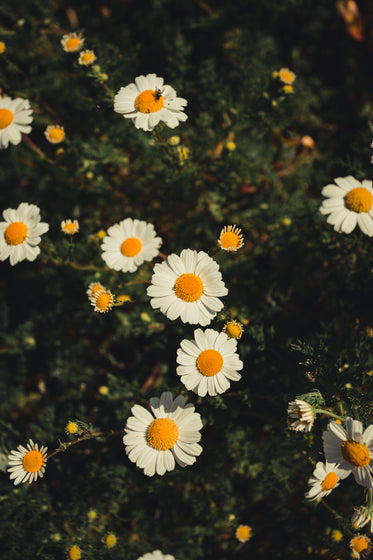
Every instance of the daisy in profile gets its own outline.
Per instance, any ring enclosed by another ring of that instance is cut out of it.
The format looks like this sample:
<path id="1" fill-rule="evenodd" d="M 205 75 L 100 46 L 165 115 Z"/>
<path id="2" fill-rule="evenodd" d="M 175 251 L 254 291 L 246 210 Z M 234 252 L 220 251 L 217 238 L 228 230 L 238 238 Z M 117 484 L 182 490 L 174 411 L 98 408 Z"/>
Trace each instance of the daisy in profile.
<path id="1" fill-rule="evenodd" d="M 361 422 L 348 417 L 346 420 L 346 429 L 334 421 L 329 423 L 327 428 L 323 434 L 323 440 L 324 452 L 327 462 L 339 464 L 339 467 L 349 473 L 352 472 L 357 483 L 365 487 L 373 488 L 372 478 L 370 473 L 373 471 L 373 425 L 369 426 L 364 430 Z"/>
<path id="2" fill-rule="evenodd" d="M 185 339 L 181 342 L 180 347 L 177 352 L 177 363 L 179 364 L 176 369 L 177 374 L 181 377 L 181 381 L 188 390 L 192 390 L 200 396 L 210 395 L 215 396 L 224 392 L 230 387 L 230 381 L 237 381 L 241 379 L 241 375 L 237 372 L 243 368 L 243 363 L 236 352 L 237 344 L 236 340 L 230 338 L 224 333 L 220 333 L 211 329 L 195 329 L 193 341 Z"/>
<path id="3" fill-rule="evenodd" d="M 187 115 L 183 112 L 184 108 L 187 104 L 187 99 L 176 97 L 176 92 L 170 85 L 164 85 L 164 79 L 154 74 L 149 74 L 145 76 L 142 75 L 136 78 L 135 82 L 125 87 L 121 87 L 114 99 L 114 111 L 120 114 L 125 118 L 131 118 L 134 123 L 136 128 L 151 131 L 162 121 L 171 128 L 175 128 L 179 123 L 187 120 Z"/>
<path id="4" fill-rule="evenodd" d="M 99 291 L 103 290 L 104 291 L 106 290 L 105 286 L 104 286 L 99 282 L 91 282 L 88 286 L 86 292 L 89 298 L 93 295 L 96 295 Z"/>
<path id="5" fill-rule="evenodd" d="M 201 418 L 192 404 L 185 404 L 186 400 L 182 395 L 173 399 L 171 392 L 163 392 L 160 398 L 150 398 L 150 404 L 153 415 L 141 405 L 135 405 L 131 410 L 133 416 L 129 417 L 126 424 L 123 440 L 126 452 L 130 460 L 143 470 L 145 475 L 152 476 L 156 473 L 162 475 L 175 468 L 175 461 L 182 467 L 193 464 L 202 451 L 202 447 L 198 443 L 201 437 L 200 431 L 202 427 Z"/>
<path id="6" fill-rule="evenodd" d="M 40 447 L 30 439 L 26 448 L 20 445 L 16 448 L 19 450 L 12 450 L 8 457 L 8 461 L 9 465 L 8 472 L 10 472 L 10 479 L 14 481 L 14 485 L 27 482 L 31 483 L 44 475 L 47 458 L 47 447 L 41 446 Z"/>
<path id="7" fill-rule="evenodd" d="M 220 248 L 228 252 L 236 251 L 242 247 L 244 243 L 243 242 L 242 230 L 234 225 L 229 225 L 224 227 L 221 231 L 218 241 Z"/>
<path id="8" fill-rule="evenodd" d="M 103 251 L 102 256 L 103 259 L 109 267 L 115 270 L 125 272 L 135 272 L 137 268 L 146 261 L 150 261 L 158 255 L 158 251 L 162 243 L 162 239 L 156 236 L 155 228 L 152 224 L 137 219 L 127 218 L 109 228 L 101 246 Z"/>
<path id="9" fill-rule="evenodd" d="M 22 138 L 22 133 L 27 134 L 31 132 L 31 125 L 33 118 L 29 100 L 18 98 L 13 99 L 9 97 L 5 96 L 0 98 L 0 149 L 6 149 L 10 143 L 16 145 L 20 143 Z"/>
<path id="10" fill-rule="evenodd" d="M 61 231 L 66 234 L 68 235 L 72 235 L 76 234 L 79 230 L 79 225 L 78 220 L 76 220 L 66 219 L 61 222 Z"/>
<path id="11" fill-rule="evenodd" d="M 160 550 L 156 550 L 150 553 L 147 553 L 138 558 L 137 560 L 175 560 L 175 557 L 171 555 L 167 554 L 163 554 Z"/>
<path id="12" fill-rule="evenodd" d="M 352 553 L 352 557 L 358 559 L 367 555 L 372 551 L 372 542 L 370 538 L 366 535 L 362 534 L 358 534 L 353 537 L 350 541 L 350 546 Z"/>
<path id="13" fill-rule="evenodd" d="M 87 66 L 91 65 L 95 62 L 97 58 L 93 50 L 86 50 L 81 52 L 78 59 L 78 63 L 81 65 Z"/>
<path id="14" fill-rule="evenodd" d="M 150 303 L 153 309 L 159 308 L 169 319 L 174 320 L 180 316 L 183 323 L 198 324 L 202 326 L 208 325 L 218 312 L 223 308 L 223 304 L 218 297 L 227 295 L 228 291 L 224 284 L 218 264 L 204 252 L 188 249 L 184 249 L 180 255 L 172 254 L 161 264 L 157 263 L 154 268 L 151 284 L 147 289 L 147 293 L 151 298 Z"/>
<path id="15" fill-rule="evenodd" d="M 296 399 L 288 404 L 288 427 L 293 430 L 298 431 L 311 431 L 314 421 L 314 414 L 312 408 L 310 404 L 300 399 Z"/>
<path id="16" fill-rule="evenodd" d="M 82 47 L 84 43 L 84 39 L 82 37 L 81 33 L 80 33 L 72 32 L 74 33 L 69 33 L 62 36 L 61 43 L 63 48 L 65 52 L 75 52 L 79 51 Z"/>
<path id="17" fill-rule="evenodd" d="M 320 210 L 321 214 L 328 215 L 327 223 L 331 224 L 337 232 L 351 233 L 357 224 L 363 233 L 369 236 L 373 236 L 373 196 L 372 181 L 365 180 L 361 183 L 351 175 L 346 177 L 340 177 L 335 179 L 335 184 L 329 184 L 322 189 L 322 195 L 327 197 L 322 203 Z"/>
<path id="18" fill-rule="evenodd" d="M 5 261 L 9 256 L 10 264 L 14 265 L 23 260 L 34 261 L 40 252 L 38 245 L 41 240 L 40 236 L 49 230 L 49 224 L 40 221 L 40 211 L 38 207 L 32 204 L 25 203 L 21 203 L 16 210 L 9 208 L 3 211 L 3 219 L 6 221 L 0 222 L 0 261 Z"/>
<path id="19" fill-rule="evenodd" d="M 89 297 L 91 304 L 94 308 L 94 312 L 106 313 L 111 310 L 115 302 L 115 298 L 110 290 L 105 289 L 103 290 L 99 290 L 93 293 Z"/>
<path id="20" fill-rule="evenodd" d="M 308 482 L 310 489 L 304 496 L 311 501 L 318 500 L 330 494 L 334 488 L 338 486 L 341 480 L 347 477 L 351 472 L 339 468 L 337 464 L 324 463 L 320 461 L 317 464 L 312 476 Z"/>
<path id="21" fill-rule="evenodd" d="M 250 526 L 246 525 L 239 525 L 236 530 L 235 535 L 237 539 L 238 540 L 242 543 L 246 542 L 251 538 L 252 534 L 252 530 Z"/>
<path id="22" fill-rule="evenodd" d="M 53 144 L 58 144 L 62 142 L 65 138 L 65 132 L 64 127 L 58 124 L 54 125 L 48 125 L 44 133 L 45 136 L 48 141 Z"/>
<path id="23" fill-rule="evenodd" d="M 373 532 L 373 510 L 372 506 L 361 506 L 356 508 L 352 516 L 351 521 L 352 524 L 355 529 L 361 528 L 368 524 L 369 524 L 369 529 L 372 534 Z"/>

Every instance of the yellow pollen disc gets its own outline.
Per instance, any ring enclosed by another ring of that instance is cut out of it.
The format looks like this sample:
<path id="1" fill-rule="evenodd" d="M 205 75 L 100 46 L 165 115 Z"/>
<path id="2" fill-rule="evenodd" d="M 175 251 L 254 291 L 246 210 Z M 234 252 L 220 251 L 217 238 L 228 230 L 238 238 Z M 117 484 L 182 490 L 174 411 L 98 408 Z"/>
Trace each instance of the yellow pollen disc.
<path id="1" fill-rule="evenodd" d="M 22 463 L 25 470 L 30 473 L 38 472 L 43 465 L 44 461 L 43 455 L 40 451 L 32 450 L 27 453 L 24 457 Z"/>
<path id="2" fill-rule="evenodd" d="M 242 327 L 238 324 L 235 322 L 231 322 L 226 325 L 225 331 L 229 338 L 239 338 L 242 333 Z"/>
<path id="3" fill-rule="evenodd" d="M 81 550 L 79 546 L 78 545 L 74 545 L 70 547 L 69 552 L 69 559 L 72 560 L 79 560 L 81 557 Z"/>
<path id="4" fill-rule="evenodd" d="M 373 204 L 373 197 L 372 193 L 363 187 L 356 187 L 347 193 L 344 198 L 346 208 L 357 213 L 365 212 L 369 212 L 372 208 Z"/>
<path id="5" fill-rule="evenodd" d="M 162 109 L 164 105 L 164 101 L 162 95 L 157 99 L 158 95 L 156 91 L 150 90 L 146 90 L 140 94 L 136 97 L 135 104 L 135 108 L 139 111 L 143 113 L 149 113 L 156 112 Z"/>
<path id="6" fill-rule="evenodd" d="M 27 236 L 28 230 L 27 226 L 22 222 L 12 222 L 6 229 L 4 234 L 6 242 L 10 245 L 18 245 L 24 242 Z"/>
<path id="7" fill-rule="evenodd" d="M 0 112 L 0 129 L 3 129 L 7 127 L 12 123 L 14 116 L 14 114 L 9 110 L 1 107 Z"/>
<path id="8" fill-rule="evenodd" d="M 63 226 L 64 232 L 71 233 L 77 230 L 77 228 L 76 224 L 72 223 L 68 223 Z"/>
<path id="9" fill-rule="evenodd" d="M 78 38 L 71 38 L 67 40 L 65 45 L 67 50 L 69 50 L 73 51 L 77 49 L 80 43 L 80 39 Z"/>
<path id="10" fill-rule="evenodd" d="M 204 290 L 204 286 L 201 279 L 196 275 L 192 273 L 185 273 L 178 277 L 173 288 L 176 296 L 184 301 L 189 302 L 193 302 L 199 300 L 202 295 Z"/>
<path id="11" fill-rule="evenodd" d="M 353 547 L 354 551 L 359 552 L 359 553 L 367 549 L 369 545 L 369 544 L 366 538 L 364 537 L 356 537 L 352 539 Z"/>
<path id="12" fill-rule="evenodd" d="M 137 238 L 133 237 L 129 238 L 127 238 L 121 245 L 120 249 L 122 253 L 125 257 L 133 257 L 137 255 L 141 250 L 142 249 L 142 245 L 141 241 Z"/>
<path id="13" fill-rule="evenodd" d="M 337 474 L 334 472 L 329 472 L 324 479 L 321 484 L 321 487 L 324 492 L 331 490 L 335 487 L 339 480 Z"/>
<path id="14" fill-rule="evenodd" d="M 178 440 L 179 432 L 178 428 L 176 424 L 172 419 L 168 418 L 156 418 L 150 425 L 147 430 L 146 434 L 146 438 L 149 445 L 155 449 L 160 450 L 167 450 L 173 447 Z"/>
<path id="15" fill-rule="evenodd" d="M 96 307 L 102 311 L 104 311 L 108 309 L 112 303 L 113 301 L 112 295 L 110 293 L 104 292 L 98 296 L 95 302 Z"/>
<path id="16" fill-rule="evenodd" d="M 82 57 L 84 63 L 87 64 L 88 64 L 94 61 L 95 59 L 94 55 L 91 53 L 85 53 Z"/>
<path id="17" fill-rule="evenodd" d="M 370 462 L 370 455 L 369 451 L 365 445 L 349 439 L 342 443 L 341 449 L 341 453 L 344 459 L 354 467 L 360 468 L 367 466 Z"/>
<path id="18" fill-rule="evenodd" d="M 233 231 L 227 231 L 221 235 L 220 238 L 220 243 L 222 248 L 225 249 L 233 249 L 233 250 L 237 249 L 240 243 L 240 238 L 237 234 L 232 232 Z"/>
<path id="19" fill-rule="evenodd" d="M 115 546 L 117 542 L 117 536 L 112 533 L 111 533 L 106 536 L 105 543 L 108 548 L 111 548 Z"/>
<path id="20" fill-rule="evenodd" d="M 279 77 L 281 80 L 283 82 L 287 84 L 292 84 L 295 79 L 295 77 L 294 73 L 287 69 L 282 69 L 279 73 Z"/>
<path id="21" fill-rule="evenodd" d="M 197 367 L 201 374 L 209 377 L 217 374 L 221 369 L 223 365 L 223 359 L 220 353 L 213 349 L 203 350 L 196 360 Z"/>
<path id="22" fill-rule="evenodd" d="M 74 422 L 69 422 L 66 426 L 65 428 L 66 432 L 70 434 L 74 434 L 78 432 L 78 425 Z"/>
<path id="23" fill-rule="evenodd" d="M 49 133 L 49 138 L 55 142 L 61 142 L 64 137 L 64 132 L 62 129 L 58 128 L 53 128 Z"/>
<path id="24" fill-rule="evenodd" d="M 242 525 L 238 527 L 236 531 L 236 537 L 240 540 L 248 540 L 251 534 L 251 528 L 245 525 Z"/>

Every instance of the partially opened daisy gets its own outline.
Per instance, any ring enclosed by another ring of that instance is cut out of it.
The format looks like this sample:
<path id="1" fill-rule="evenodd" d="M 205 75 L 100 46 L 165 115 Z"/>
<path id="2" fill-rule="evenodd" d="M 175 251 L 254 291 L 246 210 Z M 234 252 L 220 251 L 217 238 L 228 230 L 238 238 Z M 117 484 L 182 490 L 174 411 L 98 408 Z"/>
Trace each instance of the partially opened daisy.
<path id="1" fill-rule="evenodd" d="M 5 221 L 0 222 L 0 260 L 3 261 L 9 257 L 11 266 L 23 260 L 34 261 L 40 252 L 38 245 L 41 240 L 40 236 L 49 230 L 49 224 L 40 221 L 40 211 L 38 207 L 32 204 L 25 203 L 21 203 L 16 210 L 9 208 L 3 211 L 3 217 Z"/>
<path id="2" fill-rule="evenodd" d="M 152 476 L 156 473 L 162 475 L 175 468 L 175 461 L 182 467 L 193 464 L 202 451 L 202 447 L 197 443 L 201 437 L 200 431 L 202 427 L 201 418 L 191 403 L 185 404 L 186 400 L 182 395 L 173 399 L 171 392 L 163 392 L 160 398 L 150 398 L 150 404 L 153 415 L 142 406 L 136 405 L 131 409 L 133 416 L 129 417 L 126 424 L 123 440 L 127 454 L 130 460 L 143 470 L 145 475 Z"/>
<path id="3" fill-rule="evenodd" d="M 324 463 L 320 461 L 317 464 L 312 476 L 308 481 L 310 489 L 305 495 L 306 498 L 310 500 L 318 500 L 330 494 L 334 488 L 338 486 L 341 480 L 349 476 L 350 472 L 342 469 L 336 464 Z"/>
<path id="4" fill-rule="evenodd" d="M 187 120 L 187 115 L 183 112 L 184 108 L 187 104 L 187 100 L 176 96 L 176 91 L 170 86 L 164 84 L 163 78 L 159 77 L 155 74 L 149 74 L 145 76 L 142 75 L 136 78 L 135 82 L 125 87 L 121 87 L 114 99 L 114 111 L 120 114 L 125 118 L 131 118 L 134 123 L 136 128 L 151 132 L 160 121 L 164 122 L 171 128 L 175 128 L 179 123 Z"/>
<path id="5" fill-rule="evenodd" d="M 97 58 L 93 50 L 86 50 L 81 52 L 78 59 L 78 63 L 81 65 L 87 66 L 91 65 L 95 62 Z"/>
<path id="6" fill-rule="evenodd" d="M 81 33 L 72 32 L 67 34 L 63 35 L 61 42 L 63 49 L 67 52 L 75 52 L 79 51 L 82 47 L 84 43 L 84 37 L 83 39 Z"/>
<path id="7" fill-rule="evenodd" d="M 215 396 L 224 392 L 230 387 L 230 381 L 238 381 L 242 376 L 237 372 L 243 368 L 243 364 L 236 351 L 237 347 L 237 343 L 235 339 L 230 339 L 224 332 L 220 333 L 211 329 L 195 329 L 193 341 L 185 339 L 181 342 L 180 347 L 177 352 L 177 374 L 181 376 L 181 380 L 187 389 L 195 392 L 200 396 L 210 395 Z"/>
<path id="8" fill-rule="evenodd" d="M 137 268 L 146 261 L 150 261 L 158 255 L 158 251 L 162 243 L 162 239 L 156 236 L 155 228 L 152 224 L 137 219 L 127 218 L 109 228 L 101 246 L 103 251 L 102 258 L 110 268 L 124 272 L 135 272 Z"/>
<path id="9" fill-rule="evenodd" d="M 242 230 L 235 225 L 229 225 L 224 227 L 221 231 L 218 241 L 220 248 L 228 252 L 236 251 L 242 247 L 244 243 L 243 242 Z"/>
<path id="10" fill-rule="evenodd" d="M 252 536 L 252 530 L 250 526 L 246 525 L 239 525 L 236 530 L 235 533 L 236 538 L 242 543 L 244 543 L 248 541 Z"/>
<path id="11" fill-rule="evenodd" d="M 172 254 L 163 262 L 155 265 L 151 283 L 147 290 L 147 294 L 152 298 L 150 302 L 153 309 L 158 309 L 173 321 L 180 316 L 183 323 L 198 324 L 204 326 L 208 325 L 218 312 L 224 307 L 219 297 L 227 295 L 228 291 L 224 284 L 218 264 L 204 252 L 188 249 L 184 249 L 180 255 Z"/>
<path id="12" fill-rule="evenodd" d="M 243 326 L 241 323 L 235 320 L 229 320 L 224 324 L 223 328 L 223 332 L 225 332 L 229 338 L 233 338 L 237 340 L 241 338 L 244 331 Z"/>
<path id="13" fill-rule="evenodd" d="M 372 542 L 370 538 L 366 535 L 362 534 L 358 534 L 353 537 L 350 541 L 350 546 L 352 553 L 352 557 L 359 559 L 369 554 L 372 550 Z"/>
<path id="14" fill-rule="evenodd" d="M 8 147 L 9 143 L 16 145 L 20 143 L 22 138 L 22 133 L 27 134 L 31 132 L 31 127 L 30 125 L 33 119 L 32 112 L 29 101 L 25 99 L 19 98 L 12 99 L 12 98 L 5 96 L 0 98 L 0 149 L 4 149 Z"/>
<path id="15" fill-rule="evenodd" d="M 351 519 L 351 522 L 354 528 L 361 528 L 368 524 L 369 524 L 369 529 L 372 534 L 373 530 L 373 509 L 371 505 L 367 506 L 361 506 L 355 509 L 354 513 Z"/>
<path id="16" fill-rule="evenodd" d="M 311 405 L 305 401 L 298 398 L 288 404 L 288 427 L 293 430 L 298 431 L 311 431 L 314 421 L 314 414 Z"/>
<path id="17" fill-rule="evenodd" d="M 346 429 L 334 421 L 329 423 L 327 429 L 323 434 L 323 440 L 324 452 L 327 462 L 339 464 L 340 468 L 348 472 L 352 472 L 357 483 L 365 487 L 373 488 L 372 478 L 370 473 L 373 471 L 373 425 L 370 425 L 364 430 L 361 422 L 350 418 L 346 418 Z"/>
<path id="18" fill-rule="evenodd" d="M 278 78 L 285 84 L 291 85 L 294 81 L 296 78 L 296 74 L 287 68 L 281 68 L 279 72 L 278 73 Z"/>
<path id="19" fill-rule="evenodd" d="M 369 236 L 373 236 L 373 196 L 372 181 L 366 180 L 360 182 L 351 175 L 346 177 L 339 177 L 334 180 L 336 184 L 329 184 L 322 189 L 322 196 L 328 197 L 321 203 L 320 212 L 326 216 L 328 213 L 327 223 L 331 224 L 337 232 L 351 233 L 357 224 L 363 233 Z"/>
<path id="20" fill-rule="evenodd" d="M 156 550 L 150 553 L 147 553 L 138 558 L 137 560 L 175 560 L 175 557 L 171 555 L 167 554 L 163 554 L 160 550 Z"/>
<path id="21" fill-rule="evenodd" d="M 61 143 L 65 138 L 66 134 L 65 133 L 64 127 L 58 124 L 54 125 L 48 125 L 45 131 L 44 130 L 44 134 L 46 138 L 50 143 L 57 144 Z"/>
<path id="22" fill-rule="evenodd" d="M 79 224 L 78 220 L 76 220 L 66 219 L 61 222 L 61 231 L 66 234 L 68 235 L 72 235 L 76 234 L 79 230 Z"/>
<path id="23" fill-rule="evenodd" d="M 47 447 L 41 446 L 40 447 L 30 439 L 26 447 L 19 445 L 16 450 L 12 450 L 8 457 L 8 461 L 9 465 L 8 472 L 10 472 L 10 479 L 14 481 L 14 485 L 27 482 L 31 483 L 44 475 L 47 458 Z"/>

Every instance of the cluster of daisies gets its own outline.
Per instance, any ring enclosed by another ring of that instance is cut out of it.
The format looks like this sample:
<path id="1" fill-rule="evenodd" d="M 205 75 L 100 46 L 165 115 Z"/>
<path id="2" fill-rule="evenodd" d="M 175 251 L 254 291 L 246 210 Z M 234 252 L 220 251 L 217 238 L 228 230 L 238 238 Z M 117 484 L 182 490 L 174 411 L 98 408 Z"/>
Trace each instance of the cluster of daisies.
<path id="1" fill-rule="evenodd" d="M 360 529 L 367 525 L 371 533 L 373 532 L 373 424 L 365 429 L 360 421 L 347 416 L 344 428 L 339 420 L 330 422 L 323 434 L 323 443 L 325 462 L 318 461 L 312 476 L 308 482 L 310 488 L 305 497 L 310 500 L 319 500 L 327 496 L 347 477 L 352 473 L 356 482 L 367 489 L 368 500 L 367 505 L 356 508 L 351 520 L 354 529 Z M 295 431 L 303 431 L 308 432 L 312 429 L 316 415 L 316 408 L 306 401 L 298 398 L 288 404 L 288 426 Z M 360 553 L 373 551 L 373 543 L 368 535 L 358 534 L 351 539 L 350 544 L 354 558 L 360 558 Z M 319 408 L 317 412 L 323 412 Z"/>
<path id="2" fill-rule="evenodd" d="M 272 77 L 280 83 L 282 91 L 287 94 L 293 93 L 293 84 L 296 78 L 296 74 L 287 68 L 282 68 L 278 71 L 272 71 Z"/>
<path id="3" fill-rule="evenodd" d="M 64 35 L 61 40 L 61 44 L 65 52 L 71 53 L 75 53 L 80 52 L 78 60 L 78 64 L 85 66 L 90 66 L 95 62 L 97 58 L 93 50 L 81 50 L 85 41 L 82 37 L 81 33 L 72 32 Z"/>

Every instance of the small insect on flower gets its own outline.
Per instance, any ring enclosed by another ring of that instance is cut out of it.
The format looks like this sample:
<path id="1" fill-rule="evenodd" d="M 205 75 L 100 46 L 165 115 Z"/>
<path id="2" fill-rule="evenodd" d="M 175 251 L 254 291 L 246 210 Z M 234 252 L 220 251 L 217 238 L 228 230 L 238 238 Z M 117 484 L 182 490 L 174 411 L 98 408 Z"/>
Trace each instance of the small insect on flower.
<path id="1" fill-rule="evenodd" d="M 82 553 L 81 549 L 78 545 L 75 544 L 71 546 L 67 549 L 68 560 L 80 560 L 82 555 Z"/>
<path id="2" fill-rule="evenodd" d="M 155 99 L 158 101 L 161 97 L 164 91 L 164 87 L 163 89 L 158 88 L 157 90 L 156 88 L 155 95 Z"/>
<path id="3" fill-rule="evenodd" d="M 235 535 L 238 540 L 242 543 L 244 543 L 248 541 L 252 536 L 252 530 L 250 526 L 246 525 L 239 525 L 236 530 Z"/>
<path id="4" fill-rule="evenodd" d="M 372 542 L 370 538 L 366 535 L 362 534 L 358 534 L 353 537 L 350 541 L 350 547 L 352 551 L 352 557 L 359 559 L 367 555 L 371 552 L 372 548 Z"/>
<path id="5" fill-rule="evenodd" d="M 48 141 L 53 144 L 58 144 L 62 142 L 65 138 L 66 136 L 65 132 L 64 127 L 58 124 L 54 125 L 48 125 L 44 133 L 45 136 Z"/>
<path id="6" fill-rule="evenodd" d="M 8 461 L 9 465 L 8 472 L 10 472 L 10 480 L 14 479 L 14 485 L 27 482 L 31 483 L 44 475 L 47 458 L 47 447 L 42 446 L 40 447 L 30 439 L 26 448 L 21 445 L 17 446 L 17 450 L 12 450 L 8 457 Z"/>
<path id="7" fill-rule="evenodd" d="M 220 248 L 228 252 L 236 251 L 242 247 L 244 243 L 243 242 L 242 230 L 234 225 L 228 225 L 223 228 L 220 233 L 218 241 Z"/>
<path id="8" fill-rule="evenodd" d="M 79 230 L 79 225 L 78 220 L 76 220 L 66 219 L 61 222 L 61 231 L 66 234 L 68 235 L 72 235 L 76 234 Z"/>
<path id="9" fill-rule="evenodd" d="M 74 32 L 72 33 L 66 34 L 62 36 L 61 43 L 63 48 L 65 52 L 75 52 L 79 51 L 82 47 L 84 43 L 84 39 L 82 39 L 82 37 L 81 33 L 78 33 Z"/>

